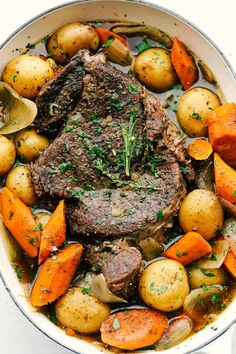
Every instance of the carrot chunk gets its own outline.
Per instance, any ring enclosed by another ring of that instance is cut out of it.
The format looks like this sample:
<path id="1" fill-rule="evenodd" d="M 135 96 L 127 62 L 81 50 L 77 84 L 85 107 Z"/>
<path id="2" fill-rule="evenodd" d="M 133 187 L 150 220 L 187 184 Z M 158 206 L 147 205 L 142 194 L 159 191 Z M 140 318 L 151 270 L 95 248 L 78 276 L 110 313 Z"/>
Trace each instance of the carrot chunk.
<path id="1" fill-rule="evenodd" d="M 212 247 L 199 233 L 193 232 L 188 232 L 180 239 L 166 250 L 163 254 L 165 257 L 176 260 L 186 266 L 204 256 L 212 251 Z"/>
<path id="2" fill-rule="evenodd" d="M 197 79 L 198 77 L 198 71 L 195 62 L 193 58 L 188 52 L 184 44 L 176 37 L 174 37 L 173 42 L 172 50 L 171 53 L 171 57 L 173 65 L 182 85 L 183 86 L 185 90 L 189 89 Z"/>
<path id="3" fill-rule="evenodd" d="M 225 268 L 234 279 L 236 280 L 236 258 L 232 250 L 229 250 L 224 260 L 223 264 Z M 224 240 L 224 236 L 222 235 L 221 234 L 218 238 L 218 240 Z"/>
<path id="4" fill-rule="evenodd" d="M 235 103 L 228 103 L 218 107 L 214 110 L 209 113 L 207 117 L 209 126 L 208 125 L 209 137 L 213 150 L 219 154 L 225 162 L 234 165 L 236 164 L 236 107 Z"/>
<path id="5" fill-rule="evenodd" d="M 95 29 L 99 37 L 100 43 L 103 44 L 108 41 L 109 38 L 113 37 L 117 39 L 122 42 L 125 46 L 127 46 L 127 42 L 126 39 L 119 35 L 115 33 L 104 28 L 97 27 Z"/>
<path id="6" fill-rule="evenodd" d="M 167 326 L 167 319 L 166 315 L 154 310 L 144 309 L 140 309 L 138 310 L 130 310 L 113 314 L 108 317 L 103 323 L 101 327 L 101 337 L 103 342 L 115 347 L 126 350 L 134 350 L 148 346 L 153 344 L 161 338 Z"/>
<path id="7" fill-rule="evenodd" d="M 39 254 L 38 264 L 41 264 L 50 254 L 53 250 L 53 247 L 58 247 L 65 241 L 66 237 L 66 231 L 65 208 L 65 203 L 63 199 L 59 204 L 47 223 L 44 227 L 41 234 L 41 241 L 40 245 Z"/>
<path id="8" fill-rule="evenodd" d="M 5 186 L 2 190 L 0 199 L 1 209 L 3 221 L 5 225 L 22 248 L 28 255 L 29 257 L 33 258 L 38 255 L 38 250 L 40 239 L 40 231 L 39 231 L 30 208 L 26 205 Z"/>
<path id="9" fill-rule="evenodd" d="M 189 156 L 190 156 L 196 160 L 205 160 L 212 154 L 213 150 L 211 145 L 207 140 L 199 139 L 195 139 L 189 144 L 188 148 L 188 152 Z"/>
<path id="10" fill-rule="evenodd" d="M 49 258 L 44 262 L 39 271 L 31 293 L 31 304 L 35 306 L 43 306 L 54 301 L 63 294 L 64 294 L 69 287 L 71 281 L 73 277 L 81 257 L 83 248 L 81 244 L 70 244 L 70 245 L 62 249 L 57 255 L 52 258 Z"/>
<path id="11" fill-rule="evenodd" d="M 216 152 L 214 155 L 214 172 L 215 176 L 216 192 L 217 196 L 221 197 L 230 202 L 234 204 L 236 203 L 236 171 L 226 164 Z"/>

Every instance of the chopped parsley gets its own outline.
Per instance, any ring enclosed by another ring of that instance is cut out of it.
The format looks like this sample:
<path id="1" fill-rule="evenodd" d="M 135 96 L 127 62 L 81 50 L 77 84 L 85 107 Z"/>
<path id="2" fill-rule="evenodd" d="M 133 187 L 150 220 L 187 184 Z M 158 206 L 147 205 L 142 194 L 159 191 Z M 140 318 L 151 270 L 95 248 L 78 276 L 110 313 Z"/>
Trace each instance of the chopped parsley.
<path id="1" fill-rule="evenodd" d="M 13 211 L 10 210 L 9 213 L 9 219 L 10 221 L 13 215 Z"/>
<path id="2" fill-rule="evenodd" d="M 180 166 L 180 168 L 183 174 L 185 174 L 185 175 L 189 173 L 189 168 L 185 166 Z"/>
<path id="3" fill-rule="evenodd" d="M 64 162 L 66 163 L 62 163 L 59 167 L 60 172 L 63 173 L 64 173 L 68 170 L 72 168 L 72 166 L 71 162 Z"/>
<path id="4" fill-rule="evenodd" d="M 196 120 L 201 120 L 201 115 L 200 117 L 199 113 L 195 112 L 193 113 L 192 114 L 192 118 L 194 118 Z"/>
<path id="5" fill-rule="evenodd" d="M 220 295 L 216 294 L 214 294 L 211 296 L 211 300 L 212 304 L 216 304 L 220 302 L 221 300 L 221 299 Z"/>
<path id="6" fill-rule="evenodd" d="M 110 36 L 108 40 L 103 44 L 103 47 L 110 47 L 110 46 L 114 40 L 115 39 L 114 36 Z"/>
<path id="7" fill-rule="evenodd" d="M 196 70 L 194 67 L 190 66 L 189 65 L 189 69 L 191 72 L 195 72 Z"/>
<path id="8" fill-rule="evenodd" d="M 136 45 L 136 49 L 137 48 L 139 53 L 140 53 L 148 49 L 152 48 L 152 47 L 149 41 L 147 40 L 149 39 L 144 38 L 146 39 L 144 39 Z"/>
<path id="9" fill-rule="evenodd" d="M 136 86 L 132 85 L 129 85 L 128 89 L 129 93 L 138 93 L 139 92 Z"/>
<path id="10" fill-rule="evenodd" d="M 215 275 L 214 274 L 209 272 L 205 269 L 200 269 L 200 270 L 202 273 L 203 274 L 208 277 L 215 277 Z"/>
<path id="11" fill-rule="evenodd" d="M 19 280 L 21 281 L 24 273 L 24 270 L 21 268 L 16 264 L 12 264 L 13 269 L 14 269 Z"/>
<path id="12" fill-rule="evenodd" d="M 159 210 L 156 214 L 156 219 L 158 222 L 162 219 L 164 214 L 163 215 L 163 210 Z"/>
<path id="13" fill-rule="evenodd" d="M 91 292 L 91 287 L 85 288 L 86 287 L 82 288 L 82 294 L 84 295 L 88 294 L 89 296 Z"/>

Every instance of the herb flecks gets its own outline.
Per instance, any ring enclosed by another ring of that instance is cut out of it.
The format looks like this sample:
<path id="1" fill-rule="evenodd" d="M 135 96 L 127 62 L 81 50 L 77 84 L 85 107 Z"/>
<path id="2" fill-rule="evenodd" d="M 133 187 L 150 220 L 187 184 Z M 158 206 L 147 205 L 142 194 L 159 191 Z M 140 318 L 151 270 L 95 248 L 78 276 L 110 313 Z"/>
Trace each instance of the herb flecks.
<path id="1" fill-rule="evenodd" d="M 137 120 L 134 119 L 131 115 L 129 120 L 128 127 L 128 131 L 123 123 L 122 126 L 121 124 L 123 138 L 124 140 L 124 157 L 123 155 L 124 161 L 124 166 L 125 172 L 127 176 L 130 176 L 130 172 L 131 164 L 132 159 L 135 146 L 137 141 L 137 137 L 135 135 L 135 128 Z"/>
<path id="2" fill-rule="evenodd" d="M 144 39 L 136 45 L 137 50 L 138 48 L 139 53 L 140 53 L 148 49 L 152 48 L 152 47 L 149 41 L 147 40 L 149 39 L 144 38 L 146 39 Z"/>

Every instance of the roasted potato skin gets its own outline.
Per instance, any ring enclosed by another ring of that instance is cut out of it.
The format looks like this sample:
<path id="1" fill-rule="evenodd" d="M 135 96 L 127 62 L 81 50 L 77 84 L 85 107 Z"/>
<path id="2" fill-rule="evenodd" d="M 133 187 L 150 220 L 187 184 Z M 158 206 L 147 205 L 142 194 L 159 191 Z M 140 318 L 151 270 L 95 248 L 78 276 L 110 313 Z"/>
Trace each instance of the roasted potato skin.
<path id="1" fill-rule="evenodd" d="M 208 129 L 207 114 L 221 104 L 220 100 L 216 94 L 212 91 L 206 88 L 200 87 L 196 87 L 189 90 L 183 94 L 180 98 L 178 103 L 177 114 L 178 121 L 181 127 L 188 136 L 192 137 L 196 137 L 207 136 Z"/>
<path id="2" fill-rule="evenodd" d="M 222 269 L 221 268 L 207 269 L 203 271 L 200 268 L 194 269 L 190 266 L 189 275 L 189 279 L 190 285 L 192 289 L 196 289 L 199 288 L 204 285 L 207 286 L 215 284 L 223 284 L 227 283 L 227 279 L 226 275 Z M 204 274 L 212 274 L 211 276 L 207 275 Z"/>
<path id="3" fill-rule="evenodd" d="M 165 49 L 161 48 L 151 48 L 141 53 L 136 57 L 132 66 L 132 70 L 139 81 L 150 89 L 158 92 L 162 92 L 167 90 L 171 88 L 177 81 L 177 77 L 173 66 L 171 61 L 170 52 Z"/>
<path id="4" fill-rule="evenodd" d="M 26 166 L 17 166 L 12 169 L 9 173 L 6 180 L 6 187 L 7 187 L 18 197 L 26 204 L 29 206 L 31 206 L 35 204 L 37 199 L 31 179 L 30 171 L 28 167 Z"/>
<path id="5" fill-rule="evenodd" d="M 224 216 L 222 207 L 218 199 L 214 193 L 210 191 L 203 189 L 196 189 L 188 194 L 182 203 L 179 212 L 179 223 L 184 232 L 195 231 L 201 234 L 207 241 L 212 239 L 216 234 L 218 230 L 222 227 L 223 223 Z"/>
<path id="6" fill-rule="evenodd" d="M 103 321 L 108 317 L 110 313 L 110 309 L 108 305 L 104 303 L 92 296 L 88 294 L 83 294 L 82 289 L 80 288 L 71 288 L 58 301 L 55 308 L 56 312 L 57 318 L 61 324 L 67 327 L 84 334 L 94 333 L 98 332 Z"/>
<path id="7" fill-rule="evenodd" d="M 22 130 L 16 134 L 15 141 L 17 153 L 20 157 L 22 161 L 25 161 L 30 162 L 38 158 L 39 156 L 45 149 L 49 144 L 49 141 L 47 137 L 37 134 L 36 130 L 32 128 L 27 128 L 23 130 Z"/>
<path id="8" fill-rule="evenodd" d="M 16 90 L 18 94 L 24 97 L 31 99 L 35 98 L 38 94 L 41 88 L 50 80 L 54 77 L 54 73 L 52 67 L 45 61 L 39 57 L 32 55 L 25 54 L 16 57 L 9 61 L 3 73 L 3 81 L 10 85 L 14 89 Z"/>
<path id="9" fill-rule="evenodd" d="M 16 156 L 16 150 L 13 141 L 2 135 L 0 135 L 0 176 L 4 175 L 5 174 L 11 169 L 14 164 Z"/>
<path id="10" fill-rule="evenodd" d="M 158 310 L 168 312 L 176 310 L 182 306 L 185 298 L 189 293 L 189 287 L 187 273 L 185 269 L 182 264 L 174 260 L 165 259 L 157 261 L 148 266 L 143 272 L 140 278 L 139 283 L 139 292 L 140 296 L 144 302 L 148 305 L 153 307 Z"/>

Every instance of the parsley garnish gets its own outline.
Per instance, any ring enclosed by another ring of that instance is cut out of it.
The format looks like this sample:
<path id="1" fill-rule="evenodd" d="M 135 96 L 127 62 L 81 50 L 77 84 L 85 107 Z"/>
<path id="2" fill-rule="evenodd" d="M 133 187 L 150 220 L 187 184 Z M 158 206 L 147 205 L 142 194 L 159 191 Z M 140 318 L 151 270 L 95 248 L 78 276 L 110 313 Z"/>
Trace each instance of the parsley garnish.
<path id="1" fill-rule="evenodd" d="M 136 86 L 132 85 L 129 85 L 128 89 L 129 93 L 138 93 L 139 92 Z"/>
<path id="2" fill-rule="evenodd" d="M 139 53 L 151 48 L 152 48 L 151 44 L 149 43 L 148 39 L 144 38 L 146 39 L 144 39 L 136 45 L 137 50 L 138 48 Z"/>
<path id="3" fill-rule="evenodd" d="M 114 40 L 115 39 L 114 36 L 110 36 L 108 40 L 103 44 L 103 47 L 110 47 L 110 46 Z"/>
<path id="4" fill-rule="evenodd" d="M 130 176 L 131 161 L 133 156 L 134 149 L 137 141 L 137 137 L 135 135 L 135 127 L 137 120 L 134 120 L 133 116 L 130 116 L 128 127 L 128 132 L 123 122 L 121 125 L 123 138 L 124 140 L 124 153 L 123 160 L 125 172 L 127 176 Z"/>
<path id="5" fill-rule="evenodd" d="M 200 269 L 200 270 L 202 273 L 203 274 L 208 277 L 214 277 L 216 276 L 212 273 L 208 273 L 206 269 Z"/>
<path id="6" fill-rule="evenodd" d="M 87 287 L 89 288 L 82 288 L 82 294 L 84 295 L 88 294 L 89 296 L 91 292 L 91 287 Z"/>
<path id="7" fill-rule="evenodd" d="M 156 214 L 156 219 L 158 222 L 163 218 L 163 214 L 164 215 L 162 210 L 159 210 Z"/>
<path id="8" fill-rule="evenodd" d="M 192 112 L 192 117 L 196 120 L 201 120 L 201 115 L 200 117 L 199 113 L 195 112 L 193 114 Z"/>

